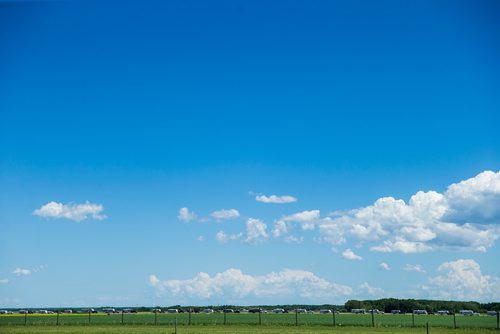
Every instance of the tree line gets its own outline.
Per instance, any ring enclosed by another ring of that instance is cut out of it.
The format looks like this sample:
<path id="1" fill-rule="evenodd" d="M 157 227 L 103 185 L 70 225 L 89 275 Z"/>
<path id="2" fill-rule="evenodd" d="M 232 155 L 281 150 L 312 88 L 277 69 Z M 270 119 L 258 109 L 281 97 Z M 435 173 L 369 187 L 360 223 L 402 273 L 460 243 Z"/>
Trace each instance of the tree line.
<path id="1" fill-rule="evenodd" d="M 486 303 L 481 303 L 474 301 L 452 301 L 436 300 L 414 299 L 407 299 L 385 298 L 384 299 L 372 300 L 348 300 L 344 306 L 347 311 L 358 308 L 363 309 L 376 309 L 388 313 L 394 310 L 399 310 L 403 313 L 410 313 L 414 310 L 425 310 L 428 312 L 436 312 L 440 310 L 447 310 L 451 312 L 458 312 L 461 310 L 471 310 L 475 312 L 497 311 L 500 310 L 500 302 Z"/>

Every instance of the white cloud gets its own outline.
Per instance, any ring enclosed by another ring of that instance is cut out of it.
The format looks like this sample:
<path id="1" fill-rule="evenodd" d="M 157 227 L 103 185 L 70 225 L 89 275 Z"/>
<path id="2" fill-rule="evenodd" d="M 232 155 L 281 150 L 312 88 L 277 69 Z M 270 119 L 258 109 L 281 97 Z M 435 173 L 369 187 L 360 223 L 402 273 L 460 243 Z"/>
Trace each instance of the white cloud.
<path id="1" fill-rule="evenodd" d="M 246 237 L 245 241 L 248 243 L 257 243 L 262 241 L 268 238 L 268 235 L 266 230 L 267 226 L 262 220 L 253 218 L 248 218 L 246 222 Z"/>
<path id="2" fill-rule="evenodd" d="M 304 211 L 292 214 L 293 215 L 283 216 L 279 221 L 288 222 L 294 222 L 299 223 L 303 230 L 310 230 L 314 229 L 316 223 L 320 218 L 320 210 L 311 210 L 309 211 Z"/>
<path id="3" fill-rule="evenodd" d="M 204 241 L 204 236 L 200 236 L 202 235 L 198 236 L 196 240 L 199 241 Z"/>
<path id="4" fill-rule="evenodd" d="M 282 301 L 295 300 L 298 296 L 302 299 L 318 302 L 330 302 L 335 299 L 341 299 L 345 296 L 352 294 L 352 289 L 348 286 L 338 284 L 321 278 L 308 271 L 285 269 L 279 272 L 272 272 L 266 275 L 256 276 L 245 274 L 240 270 L 232 268 L 212 276 L 206 273 L 201 272 L 191 279 L 181 280 L 159 280 L 154 274 L 149 277 L 149 284 L 161 295 L 166 295 L 177 300 L 215 300 L 227 302 L 236 301 L 246 301 L 252 298 L 262 301 L 271 300 L 276 303 Z"/>
<path id="5" fill-rule="evenodd" d="M 279 237 L 288 233 L 288 228 L 286 222 L 282 221 L 277 221 L 274 226 L 272 233 L 273 237 Z"/>
<path id="6" fill-rule="evenodd" d="M 413 265 L 411 264 L 407 264 L 402 268 L 405 271 L 407 271 L 421 273 L 426 273 L 422 265 L 418 264 Z"/>
<path id="7" fill-rule="evenodd" d="M 446 214 L 446 219 L 457 222 L 486 223 L 500 223 L 500 172 L 495 173 L 491 171 L 485 171 L 472 178 L 449 186 L 445 194 L 449 208 Z"/>
<path id="8" fill-rule="evenodd" d="M 391 197 L 380 198 L 372 205 L 344 212 L 336 212 L 330 217 L 318 220 L 320 236 L 322 240 L 336 246 L 340 245 L 351 239 L 371 244 L 370 249 L 374 251 L 385 252 L 419 253 L 429 251 L 444 250 L 477 251 L 483 252 L 490 248 L 500 236 L 500 173 L 486 171 L 475 177 L 459 183 L 450 185 L 444 194 L 433 191 L 424 192 L 420 191 L 411 197 L 408 203 L 402 200 Z"/>
<path id="9" fill-rule="evenodd" d="M 71 203 L 65 204 L 52 201 L 33 211 L 33 215 L 48 218 L 63 218 L 73 220 L 78 222 L 86 219 L 91 218 L 97 220 L 102 220 L 107 217 L 101 212 L 105 209 L 101 204 L 98 204 L 87 202 L 80 204 Z"/>
<path id="10" fill-rule="evenodd" d="M 316 220 L 320 218 L 320 211 L 318 210 L 311 210 L 309 211 L 304 211 L 300 212 L 290 215 L 282 217 L 281 220 L 285 221 L 296 222 L 310 222 Z"/>
<path id="11" fill-rule="evenodd" d="M 381 264 L 380 262 L 379 268 L 383 269 L 384 270 L 389 271 L 391 269 L 389 265 L 387 263 L 383 262 Z"/>
<path id="12" fill-rule="evenodd" d="M 241 233 L 235 234 L 228 234 L 223 231 L 219 231 L 216 235 L 216 240 L 221 244 L 228 243 L 226 242 L 231 241 L 240 240 L 250 244 L 256 244 L 266 240 L 269 236 L 267 232 L 267 226 L 262 220 L 254 218 L 248 218 L 246 222 L 246 234 Z"/>
<path id="13" fill-rule="evenodd" d="M 345 259 L 352 260 L 362 260 L 362 257 L 358 255 L 355 254 L 352 250 L 348 248 L 343 253 L 342 251 L 342 255 Z"/>
<path id="14" fill-rule="evenodd" d="M 197 217 L 195 213 L 190 211 L 189 210 L 187 207 L 182 207 L 184 208 L 179 209 L 179 213 L 177 217 L 180 220 L 185 222 L 189 222 L 193 220 Z"/>
<path id="15" fill-rule="evenodd" d="M 368 295 L 372 297 L 379 297 L 384 296 L 385 292 L 383 289 L 376 287 L 374 287 L 370 286 L 366 281 L 359 286 L 359 290 L 358 294 L 360 295 L 364 295 L 364 296 Z"/>
<path id="16" fill-rule="evenodd" d="M 229 241 L 240 240 L 243 236 L 243 234 L 242 233 L 236 234 L 227 234 L 223 231 L 219 231 L 216 235 L 216 240 L 221 244 L 227 243 Z"/>
<path id="17" fill-rule="evenodd" d="M 266 203 L 275 203 L 280 204 L 296 202 L 297 198 L 287 195 L 281 196 L 273 195 L 269 196 L 263 195 L 258 195 L 255 197 L 256 201 Z"/>
<path id="18" fill-rule="evenodd" d="M 32 270 L 29 269 L 17 268 L 11 273 L 19 276 L 27 276 L 32 274 Z"/>
<path id="19" fill-rule="evenodd" d="M 0 284 L 7 284 L 9 281 L 9 279 L 0 279 Z"/>
<path id="20" fill-rule="evenodd" d="M 494 301 L 500 299 L 500 278 L 495 276 L 483 275 L 479 264 L 475 261 L 471 259 L 460 259 L 456 261 L 445 262 L 438 267 L 438 271 L 442 274 L 429 279 L 429 285 L 424 287 L 433 298 L 446 299 L 473 300 L 484 301 Z"/>
<path id="21" fill-rule="evenodd" d="M 234 209 L 224 210 L 226 209 L 220 209 L 222 210 L 215 211 L 211 213 L 211 215 L 214 219 L 219 220 L 223 220 L 232 219 L 240 217 L 240 214 L 238 210 Z"/>

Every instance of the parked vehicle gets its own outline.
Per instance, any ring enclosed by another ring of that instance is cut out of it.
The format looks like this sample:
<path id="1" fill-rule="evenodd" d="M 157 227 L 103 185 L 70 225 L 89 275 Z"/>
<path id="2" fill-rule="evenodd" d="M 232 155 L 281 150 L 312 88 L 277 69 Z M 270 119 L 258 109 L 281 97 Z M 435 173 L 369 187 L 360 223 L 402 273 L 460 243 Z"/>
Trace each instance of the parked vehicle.
<path id="1" fill-rule="evenodd" d="M 364 309 L 351 309 L 351 313 L 358 314 L 363 314 L 367 311 Z"/>

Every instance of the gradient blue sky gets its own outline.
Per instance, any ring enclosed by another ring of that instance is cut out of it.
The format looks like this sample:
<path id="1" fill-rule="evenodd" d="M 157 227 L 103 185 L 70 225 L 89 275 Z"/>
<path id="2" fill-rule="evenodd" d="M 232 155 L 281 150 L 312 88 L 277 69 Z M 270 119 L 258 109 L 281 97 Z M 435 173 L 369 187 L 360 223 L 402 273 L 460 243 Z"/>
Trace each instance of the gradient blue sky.
<path id="1" fill-rule="evenodd" d="M 499 238 L 500 234 L 500 7 L 499 1 L 236 1 L 60 2 L 0 1 L 0 307 L 50 306 L 260 303 L 342 303 L 351 298 L 405 297 L 500 300 Z M 294 196 L 295 202 L 281 204 L 256 202 L 256 195 Z M 221 209 L 238 211 L 232 218 L 217 220 L 210 215 Z M 192 219 L 178 219 L 181 207 L 195 213 Z M 49 211 L 51 201 L 65 212 Z M 414 193 L 436 191 L 410 200 Z"/>

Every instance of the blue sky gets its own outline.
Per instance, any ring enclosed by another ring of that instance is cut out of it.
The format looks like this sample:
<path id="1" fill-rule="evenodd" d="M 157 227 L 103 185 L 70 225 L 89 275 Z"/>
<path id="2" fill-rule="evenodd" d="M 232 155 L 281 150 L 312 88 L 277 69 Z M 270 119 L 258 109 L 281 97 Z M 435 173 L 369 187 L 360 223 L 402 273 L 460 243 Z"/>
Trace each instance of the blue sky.
<path id="1" fill-rule="evenodd" d="M 495 1 L 377 1 L 318 1 L 311 3 L 294 1 L 136 2 L 50 2 L 0 1 L 0 307 L 263 303 L 342 303 L 351 298 L 405 297 L 492 301 L 500 299 L 500 270 L 498 265 L 500 226 L 500 82 L 499 3 Z"/>

